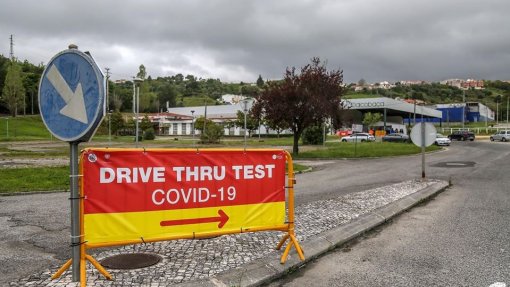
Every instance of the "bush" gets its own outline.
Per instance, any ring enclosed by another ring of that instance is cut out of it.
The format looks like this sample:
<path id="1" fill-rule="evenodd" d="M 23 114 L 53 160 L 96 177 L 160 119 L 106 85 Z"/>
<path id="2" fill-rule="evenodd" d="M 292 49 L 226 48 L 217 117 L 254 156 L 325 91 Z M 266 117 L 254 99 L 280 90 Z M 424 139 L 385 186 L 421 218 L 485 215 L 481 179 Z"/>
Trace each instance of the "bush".
<path id="1" fill-rule="evenodd" d="M 224 136 L 224 130 L 222 126 L 212 122 L 206 126 L 206 130 L 205 134 L 200 134 L 201 143 L 219 143 L 220 139 Z"/>
<path id="2" fill-rule="evenodd" d="M 144 129 L 143 138 L 145 140 L 154 140 L 155 138 L 155 132 L 153 128 L 149 128 L 145 130 Z"/>
<path id="3" fill-rule="evenodd" d="M 303 144 L 316 145 L 324 144 L 323 143 L 323 130 L 322 126 L 313 126 L 306 128 L 303 132 L 302 138 Z"/>

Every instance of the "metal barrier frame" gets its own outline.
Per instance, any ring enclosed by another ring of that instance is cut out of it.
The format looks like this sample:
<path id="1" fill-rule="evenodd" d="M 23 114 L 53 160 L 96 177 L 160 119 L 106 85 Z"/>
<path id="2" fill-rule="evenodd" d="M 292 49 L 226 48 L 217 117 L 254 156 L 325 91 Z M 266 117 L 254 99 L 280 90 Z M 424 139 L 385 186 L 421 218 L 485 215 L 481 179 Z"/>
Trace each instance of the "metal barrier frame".
<path id="1" fill-rule="evenodd" d="M 79 166 L 80 180 L 80 218 L 79 222 L 80 228 L 80 286 L 86 287 L 86 261 L 89 261 L 107 280 L 113 280 L 112 275 L 96 260 L 92 256 L 87 254 L 87 249 L 127 245 L 184 239 L 193 239 L 208 238 L 217 236 L 244 233 L 248 232 L 271 231 L 281 231 L 286 233 L 277 245 L 275 250 L 280 250 L 283 245 L 289 240 L 280 259 L 281 265 L 285 263 L 293 245 L 301 261 L 305 259 L 303 250 L 299 244 L 295 234 L 295 225 L 294 186 L 296 182 L 293 166 L 293 162 L 291 154 L 287 151 L 279 149 L 201 149 L 209 152 L 244 151 L 276 151 L 285 153 L 287 164 L 287 178 L 288 206 L 287 217 L 288 221 L 284 224 L 270 227 L 250 228 L 242 228 L 237 231 L 230 231 L 222 232 L 218 231 L 196 234 L 191 234 L 187 236 L 171 236 L 149 239 L 130 240 L 90 244 L 83 240 L 84 236 L 84 202 L 83 165 L 81 161 Z M 125 149 L 119 148 L 94 148 L 94 150 L 123 151 L 156 151 L 160 150 L 169 151 L 193 151 L 200 152 L 200 149 L 161 149 L 129 148 Z M 50 279 L 58 279 L 72 264 L 72 259 L 69 259 Z"/>

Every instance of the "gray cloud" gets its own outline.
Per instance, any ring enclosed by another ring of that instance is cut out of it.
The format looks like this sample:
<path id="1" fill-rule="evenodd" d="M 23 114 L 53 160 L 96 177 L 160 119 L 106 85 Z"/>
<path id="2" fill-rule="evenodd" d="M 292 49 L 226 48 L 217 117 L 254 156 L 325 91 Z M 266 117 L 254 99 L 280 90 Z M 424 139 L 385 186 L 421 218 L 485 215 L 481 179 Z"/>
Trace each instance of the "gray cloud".
<path id="1" fill-rule="evenodd" d="M 218 78 L 224 81 L 255 81 L 259 74 L 268 79 L 281 78 L 287 66 L 304 66 L 314 55 L 328 61 L 328 68 L 343 69 L 346 82 L 357 82 L 361 77 L 370 82 L 386 80 L 440 80 L 453 77 L 510 80 L 510 39 L 508 29 L 510 20 L 504 13 L 510 10 L 510 2 L 505 0 L 469 1 L 456 0 L 444 1 L 365 0 L 311 1 L 305 0 L 217 1 L 102 1 L 98 0 L 82 1 L 22 1 L 4 1 L 0 14 L 0 43 L 0 54 L 9 55 L 9 34 L 15 34 L 15 55 L 34 63 L 47 62 L 57 52 L 66 48 L 69 43 L 77 43 L 81 49 L 90 51 L 102 67 L 110 67 L 114 78 L 128 78 L 136 74 L 139 65 L 144 64 L 152 77 L 166 76 L 178 73 L 191 74 L 205 78 Z"/>

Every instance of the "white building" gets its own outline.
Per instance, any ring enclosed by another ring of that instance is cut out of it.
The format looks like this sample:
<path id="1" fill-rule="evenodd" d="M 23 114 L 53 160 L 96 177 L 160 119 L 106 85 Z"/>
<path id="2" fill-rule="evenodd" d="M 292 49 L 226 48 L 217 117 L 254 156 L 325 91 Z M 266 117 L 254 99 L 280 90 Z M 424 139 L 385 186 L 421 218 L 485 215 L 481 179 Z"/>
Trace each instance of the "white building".
<path id="1" fill-rule="evenodd" d="M 168 108 L 166 113 L 150 114 L 149 119 L 158 126 L 160 136 L 161 135 L 179 136 L 186 135 L 193 135 L 192 131 L 195 119 L 206 116 L 207 119 L 219 124 L 225 125 L 224 132 L 225 136 L 237 136 L 244 135 L 244 129 L 240 127 L 236 127 L 226 124 L 236 120 L 238 111 L 244 112 L 244 101 L 231 105 L 220 105 L 188 107 L 184 107 Z M 253 99 L 247 99 L 246 110 L 249 112 L 253 104 Z M 263 134 L 267 132 L 266 128 L 262 126 L 259 133 Z M 200 134 L 200 130 L 195 130 L 195 134 Z M 256 135 L 259 131 L 255 131 Z"/>
<path id="2" fill-rule="evenodd" d="M 231 105 L 237 104 L 246 99 L 246 97 L 239 95 L 230 94 L 226 94 L 221 96 L 222 100 L 224 103 L 233 104 Z"/>

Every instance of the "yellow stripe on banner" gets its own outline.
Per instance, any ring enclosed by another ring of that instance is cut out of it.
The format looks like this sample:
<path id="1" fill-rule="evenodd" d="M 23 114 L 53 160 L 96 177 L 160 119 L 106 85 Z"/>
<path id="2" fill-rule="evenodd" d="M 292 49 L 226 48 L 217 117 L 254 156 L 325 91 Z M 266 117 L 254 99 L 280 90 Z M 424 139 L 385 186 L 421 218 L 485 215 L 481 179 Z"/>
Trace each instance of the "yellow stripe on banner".
<path id="1" fill-rule="evenodd" d="M 176 236 L 188 236 L 193 233 L 197 235 L 201 233 L 214 232 L 220 232 L 231 233 L 240 229 L 281 226 L 285 221 L 285 201 L 268 203 L 232 206 L 224 206 L 205 208 L 139 212 L 115 213 L 84 214 L 84 228 L 85 240 L 88 244 L 109 243 L 143 239 L 148 240 Z M 229 218 L 222 227 L 217 226 L 221 223 L 219 209 Z M 207 223 L 191 223 L 197 219 L 207 221 Z M 161 226 L 161 222 L 168 222 L 169 226 Z"/>

